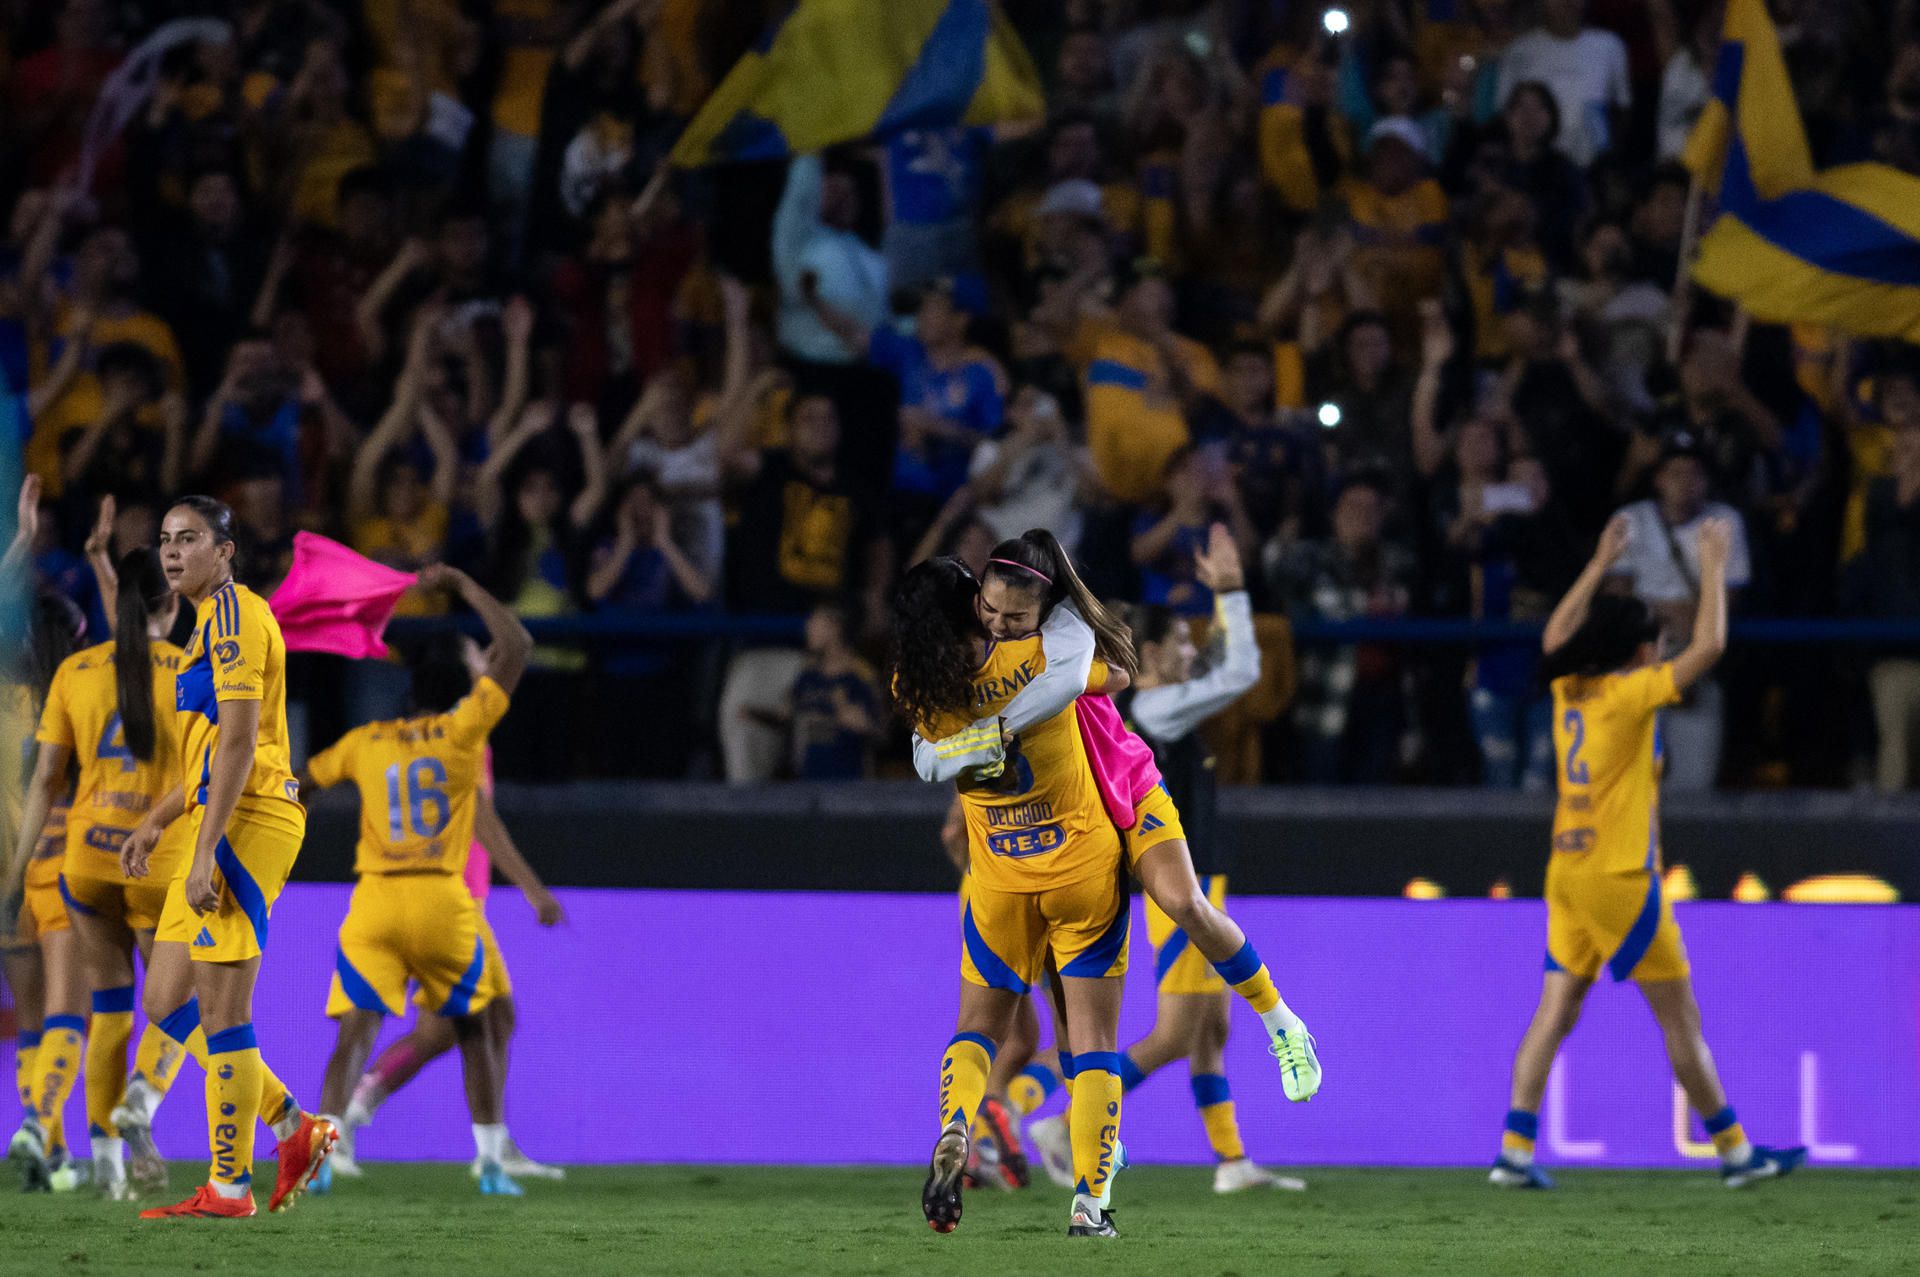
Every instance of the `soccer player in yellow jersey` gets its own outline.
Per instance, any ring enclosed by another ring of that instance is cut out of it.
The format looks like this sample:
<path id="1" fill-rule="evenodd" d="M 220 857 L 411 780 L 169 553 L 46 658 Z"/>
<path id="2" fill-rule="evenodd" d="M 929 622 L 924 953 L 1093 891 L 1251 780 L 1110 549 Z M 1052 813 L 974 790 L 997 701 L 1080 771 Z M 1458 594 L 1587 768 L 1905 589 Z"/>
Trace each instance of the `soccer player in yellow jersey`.
<path id="1" fill-rule="evenodd" d="M 49 1066 L 76 1058 L 85 1020 L 47 1016 L 48 1006 L 84 996 L 84 974 L 57 884 L 65 843 L 65 790 L 42 822 L 22 834 L 17 817 L 24 800 L 19 788 L 19 768 L 31 758 L 33 726 L 58 668 L 85 634 L 85 619 L 65 597 L 47 594 L 33 600 L 30 632 L 23 659 L 0 695 L 0 727 L 5 729 L 11 780 L 3 792 L 16 817 L 5 831 L 14 844 L 0 887 L 0 898 L 11 899 L 17 885 L 23 887 L 22 905 L 13 928 L 18 943 L 6 951 L 7 978 L 17 997 L 16 1083 L 22 1100 L 23 1122 L 9 1141 L 9 1157 L 21 1170 L 26 1189 L 45 1190 L 67 1171 L 68 1156 L 58 1106 L 44 1122 L 37 1116 Z M 0 568 L 0 578 L 17 581 L 17 557 L 11 548 Z M 27 491 L 22 492 L 22 529 L 31 541 Z M 30 483 L 33 507 L 37 518 L 37 487 Z"/>
<path id="2" fill-rule="evenodd" d="M 1187 960 L 1168 966 L 1178 983 L 1162 991 L 1175 996 L 1230 987 L 1261 1017 L 1289 1101 L 1308 1101 L 1319 1091 L 1323 1074 L 1312 1035 L 1282 997 L 1249 938 L 1223 909 L 1224 890 L 1202 888 L 1178 810 L 1156 763 L 1154 784 L 1142 799 L 1136 786 L 1134 818 L 1124 837 L 1127 863 L 1149 900 L 1149 920 L 1163 951 Z M 997 639 L 1040 636 L 1045 663 L 1015 695 L 969 728 L 935 745 L 917 738 L 913 753 L 918 774 L 929 780 L 953 779 L 971 769 L 999 767 L 1006 753 L 1005 740 L 1070 705 L 1085 689 L 1074 659 L 1090 660 L 1093 636 L 1068 610 L 1050 607 L 1055 592 L 1044 580 L 1051 559 L 1043 547 L 1021 538 L 1003 544 L 988 565 L 977 603 L 984 624 Z M 1244 1157 L 1230 1096 L 1220 1075 L 1212 1074 L 1194 1093 L 1225 1171 L 1216 1181 L 1226 1190 L 1266 1182 Z M 1064 1053 L 1058 1078 L 1046 1063 L 1029 1064 L 1009 1090 L 1010 1099 L 1023 1114 L 1038 1106 L 1074 1065 L 1072 1053 Z M 1028 1132 L 1051 1176 L 1066 1160 L 1069 1137 L 1061 1118 L 1036 1121 Z M 1224 566 L 1232 542 L 1218 528 L 1208 558 Z M 1119 1056 L 1124 1083 L 1129 1089 L 1145 1078 L 1127 1053 Z M 1160 689 L 1151 698 L 1183 703 L 1190 694 Z M 1114 710 L 1105 709 L 1115 731 L 1131 735 Z M 1209 967 L 1218 984 L 1204 981 Z M 1237 559 L 1227 575 L 1238 576 Z M 1131 785 L 1138 776 L 1117 778 Z"/>
<path id="3" fill-rule="evenodd" d="M 490 998 L 482 980 L 485 958 L 479 909 L 464 880 L 488 735 L 505 713 L 532 651 L 533 639 L 510 610 L 456 569 L 438 566 L 421 573 L 422 589 L 452 588 L 482 618 L 492 642 L 485 653 L 466 636 L 448 632 L 429 643 L 412 669 L 413 715 L 359 727 L 310 761 L 302 783 L 324 788 L 350 780 L 359 792 L 362 814 L 355 869 L 359 879 L 343 924 L 326 1013 L 340 1022 L 337 1044 L 327 1067 L 321 1105 L 328 1114 L 342 1113 L 387 1015 L 404 1013 L 409 980 L 417 982 L 430 1012 L 451 1021 L 460 1049 L 484 1194 L 520 1196 L 523 1190 L 502 1169 L 507 1135 L 501 1112 L 503 1078 L 480 1014 Z"/>
<path id="4" fill-rule="evenodd" d="M 122 847 L 122 868 L 135 881 L 148 875 L 154 850 L 173 821 L 187 820 L 191 851 L 168 889 L 158 926 L 144 999 L 149 1018 L 190 1051 L 193 1028 L 203 1030 L 211 1165 L 209 1181 L 178 1205 L 141 1212 L 141 1218 L 240 1218 L 255 1214 L 251 1184 L 256 1114 L 269 1122 L 280 1140 L 277 1177 L 268 1210 L 284 1210 L 305 1188 L 337 1138 L 331 1123 L 304 1113 L 262 1060 L 251 1022 L 252 996 L 268 935 L 271 907 L 286 882 L 304 836 L 305 817 L 289 762 L 286 714 L 286 649 L 279 627 L 265 601 L 233 580 L 232 512 L 216 499 L 194 496 L 179 501 L 164 515 L 159 552 L 168 583 L 196 609 L 195 626 L 176 685 L 176 722 L 181 746 L 182 782 L 150 810 Z"/>
<path id="5" fill-rule="evenodd" d="M 57 886 L 69 918 L 82 976 L 52 989 L 47 1011 L 67 1045 L 40 1062 L 36 1117 L 43 1128 L 65 1107 L 84 1053 L 94 1183 L 109 1199 L 125 1200 L 133 1196 L 124 1161 L 126 1145 L 111 1119 L 125 1088 L 134 999 L 133 951 L 149 954 L 168 884 L 187 853 L 185 824 L 176 825 L 153 855 L 149 878 L 130 882 L 119 866 L 120 845 L 153 805 L 177 783 L 179 772 L 174 725 L 174 681 L 181 668 L 182 651 L 165 640 L 178 605 L 154 551 L 142 548 L 123 556 L 116 571 L 116 639 L 84 649 L 62 662 L 48 692 L 38 727 L 39 754 L 20 817 L 24 827 L 39 831 L 50 808 L 66 793 L 69 767 L 77 769 Z M 165 1036 L 151 1024 L 142 1040 L 141 1064 L 155 1074 L 162 1073 Z M 146 1134 L 136 1165 L 149 1185 L 164 1186 L 165 1171 Z"/>
<path id="6" fill-rule="evenodd" d="M 1628 545 L 1630 525 L 1619 516 L 1607 525 L 1593 559 L 1550 617 L 1543 638 L 1543 672 L 1551 683 L 1559 793 L 1546 886 L 1548 939 L 1542 997 L 1515 1057 L 1507 1126 L 1490 1182 L 1503 1187 L 1552 1188 L 1554 1183 L 1533 1161 L 1539 1107 L 1555 1054 L 1577 1020 L 1584 998 L 1603 969 L 1615 982 L 1634 979 L 1659 1023 L 1676 1077 L 1720 1153 L 1723 1182 L 1733 1188 L 1789 1173 L 1805 1159 L 1803 1148 L 1774 1149 L 1750 1144 L 1727 1099 L 1704 1037 L 1681 935 L 1663 892 L 1658 795 L 1658 713 L 1710 671 L 1725 649 L 1727 632 L 1726 570 L 1732 528 L 1723 520 L 1708 520 L 1699 536 L 1698 606 L 1687 646 L 1672 661 L 1659 661 L 1660 630 L 1645 605 L 1633 597 L 1601 592 L 1606 577 Z"/>
<path id="7" fill-rule="evenodd" d="M 923 1211 L 934 1230 L 948 1233 L 958 1224 L 971 1123 L 983 1099 L 993 1058 L 1023 995 L 1042 977 L 1049 956 L 1060 975 L 1075 1071 L 1072 1116 L 1075 1185 L 1069 1236 L 1116 1236 L 1106 1205 L 1110 1179 L 1119 1162 L 1120 1083 L 1116 1030 L 1126 962 L 1129 913 L 1121 866 L 1121 843 L 1093 781 L 1078 723 L 1069 709 L 1027 730 L 996 776 L 974 776 L 960 784 L 969 842 L 969 900 L 962 922 L 961 991 L 957 1029 L 942 1058 L 940 1093 L 941 1128 L 923 1191 Z M 959 561 L 940 558 L 909 571 L 895 595 L 895 692 L 904 716 L 935 746 L 1003 705 L 1035 676 L 1044 659 L 1038 637 L 998 644 L 982 636 L 975 581 Z M 1051 535 L 1027 534 L 1046 558 L 1048 588 L 1073 601 L 1098 634 L 1101 659 L 1092 663 L 1088 685 L 1094 690 L 1126 686 L 1136 659 L 1126 630 L 1090 595 Z"/>

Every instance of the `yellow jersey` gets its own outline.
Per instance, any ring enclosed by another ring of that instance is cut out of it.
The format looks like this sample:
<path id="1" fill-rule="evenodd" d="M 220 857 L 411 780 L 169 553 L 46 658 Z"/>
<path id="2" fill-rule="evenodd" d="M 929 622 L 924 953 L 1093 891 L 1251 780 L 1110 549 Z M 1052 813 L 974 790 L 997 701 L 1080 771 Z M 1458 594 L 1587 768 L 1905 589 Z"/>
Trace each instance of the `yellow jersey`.
<path id="1" fill-rule="evenodd" d="M 1553 681 L 1553 728 L 1559 781 L 1553 838 L 1555 855 L 1580 858 L 1579 868 L 1596 873 L 1622 873 L 1660 869 L 1657 710 L 1680 699 L 1671 663 L 1593 678 L 1565 677 Z"/>
<path id="2" fill-rule="evenodd" d="M 354 870 L 360 875 L 414 873 L 463 874 L 472 842 L 478 793 L 483 776 L 487 736 L 508 710 L 509 696 L 493 679 L 484 676 L 449 713 L 370 723 L 354 730 L 308 762 L 308 771 L 323 788 L 351 779 L 361 795 L 361 818 Z"/>
<path id="3" fill-rule="evenodd" d="M 0 820 L 4 820 L 4 846 L 10 850 L 17 836 L 24 800 L 28 773 L 33 760 L 34 728 L 34 702 L 32 689 L 21 683 L 8 683 L 0 688 Z M 29 889 L 49 889 L 57 878 L 65 851 L 68 799 L 64 789 L 50 805 L 48 813 L 29 856 L 24 882 Z"/>
<path id="4" fill-rule="evenodd" d="M 155 718 L 155 740 L 152 758 L 143 763 L 128 750 L 119 708 L 114 643 L 109 641 L 72 654 L 57 670 L 41 715 L 37 739 L 70 750 L 78 771 L 64 841 L 66 873 L 112 881 L 125 880 L 117 862 L 121 843 L 180 776 L 174 707 L 175 681 L 183 665 L 183 652 L 167 641 L 151 643 L 152 694 Z M 165 882 L 188 847 L 187 823 L 174 822 L 152 857 L 150 876 Z"/>
<path id="5" fill-rule="evenodd" d="M 970 880 L 975 887 L 1006 892 L 1040 892 L 1116 872 L 1122 845 L 1093 778 L 1075 711 L 1071 707 L 1023 733 L 1007 755 L 1003 776 L 992 782 L 959 790 L 969 837 Z M 931 742 L 962 731 L 976 720 L 999 715 L 1014 696 L 1047 667 L 1038 635 L 992 646 L 972 680 L 974 704 L 970 715 L 949 712 L 917 728 Z M 1095 660 L 1087 689 L 1097 693 L 1107 685 L 1107 665 Z"/>
<path id="6" fill-rule="evenodd" d="M 175 683 L 187 815 L 206 803 L 211 761 L 219 735 L 220 703 L 250 700 L 262 702 L 254 762 L 235 807 L 234 814 L 304 830 L 305 814 L 291 767 L 286 710 L 286 650 L 281 631 L 266 602 L 246 587 L 229 581 L 200 604 L 182 669 Z"/>

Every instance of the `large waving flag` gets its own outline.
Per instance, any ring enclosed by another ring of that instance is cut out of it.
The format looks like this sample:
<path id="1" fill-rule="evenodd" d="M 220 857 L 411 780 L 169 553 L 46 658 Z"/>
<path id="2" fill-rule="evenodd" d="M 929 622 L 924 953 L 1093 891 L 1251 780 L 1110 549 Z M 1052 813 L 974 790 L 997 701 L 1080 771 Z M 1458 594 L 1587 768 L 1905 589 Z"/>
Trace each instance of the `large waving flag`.
<path id="1" fill-rule="evenodd" d="M 1042 117 L 1046 107 L 1036 71 L 1022 43 L 994 0 L 798 0 L 731 71 L 691 122 L 669 159 L 683 168 L 727 161 L 782 158 L 865 137 L 909 129 L 992 123 Z"/>
<path id="2" fill-rule="evenodd" d="M 1730 0 L 1710 102 L 1682 158 L 1705 184 L 1718 177 L 1719 214 L 1702 240 L 1692 276 L 1702 287 L 1735 301 L 1760 321 L 1830 325 L 1853 334 L 1920 340 L 1920 179 L 1883 164 L 1853 164 L 1815 173 L 1773 25 L 1761 0 Z"/>
<path id="3" fill-rule="evenodd" d="M 1737 155 L 1761 196 L 1771 198 L 1809 185 L 1813 177 L 1812 160 L 1776 30 L 1762 0 L 1729 0 L 1712 83 L 1712 94 L 1683 151 L 1680 159 L 1707 190 L 1717 189 L 1724 180 L 1726 165 Z"/>

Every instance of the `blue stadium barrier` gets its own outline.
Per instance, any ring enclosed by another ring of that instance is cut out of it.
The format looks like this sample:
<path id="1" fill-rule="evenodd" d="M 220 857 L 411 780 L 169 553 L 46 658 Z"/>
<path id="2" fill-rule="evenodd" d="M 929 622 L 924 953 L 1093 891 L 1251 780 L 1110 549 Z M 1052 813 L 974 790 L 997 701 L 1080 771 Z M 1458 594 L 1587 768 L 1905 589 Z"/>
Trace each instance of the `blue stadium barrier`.
<path id="1" fill-rule="evenodd" d="M 528 620 L 527 627 L 540 643 L 604 644 L 712 640 L 755 642 L 798 642 L 803 632 L 803 617 L 702 611 L 679 613 L 608 612 Z M 1323 646 L 1356 643 L 1391 643 L 1418 646 L 1479 646 L 1537 642 L 1542 628 L 1537 623 L 1446 618 L 1363 618 L 1345 621 L 1305 620 L 1294 623 L 1294 641 L 1301 646 Z M 1744 618 L 1730 624 L 1734 643 L 1775 646 L 1920 647 L 1920 620 L 1868 618 Z M 404 618 L 389 625 L 388 636 L 401 641 L 445 627 L 447 621 L 428 618 Z M 456 623 L 470 632 L 481 633 L 477 620 L 467 616 Z"/>

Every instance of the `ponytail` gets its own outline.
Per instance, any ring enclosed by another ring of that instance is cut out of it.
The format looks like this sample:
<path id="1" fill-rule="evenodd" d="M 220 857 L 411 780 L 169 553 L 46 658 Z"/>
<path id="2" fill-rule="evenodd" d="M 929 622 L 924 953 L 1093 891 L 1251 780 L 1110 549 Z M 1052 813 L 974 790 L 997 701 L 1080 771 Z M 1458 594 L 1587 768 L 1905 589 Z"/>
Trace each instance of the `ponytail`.
<path id="1" fill-rule="evenodd" d="M 148 626 L 150 618 L 165 607 L 172 593 L 160 565 L 159 557 L 153 550 L 142 548 L 127 552 L 117 564 L 119 581 L 115 602 L 115 638 L 113 658 L 118 708 L 127 750 L 142 763 L 153 760 L 157 731 L 154 702 L 152 660 Z"/>
<path id="2" fill-rule="evenodd" d="M 1045 602 L 1043 615 L 1061 602 L 1071 602 L 1095 633 L 1097 655 L 1109 665 L 1124 670 L 1130 678 L 1139 675 L 1138 657 L 1128 625 L 1093 594 L 1079 575 L 1071 559 L 1052 532 L 1036 528 L 997 546 L 989 558 L 985 578 L 1019 589 L 1042 592 Z"/>

